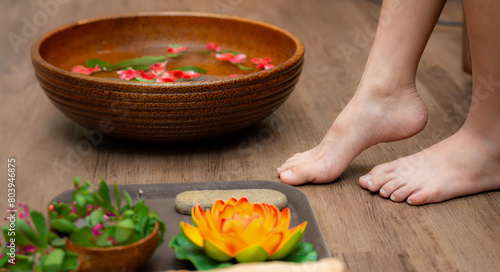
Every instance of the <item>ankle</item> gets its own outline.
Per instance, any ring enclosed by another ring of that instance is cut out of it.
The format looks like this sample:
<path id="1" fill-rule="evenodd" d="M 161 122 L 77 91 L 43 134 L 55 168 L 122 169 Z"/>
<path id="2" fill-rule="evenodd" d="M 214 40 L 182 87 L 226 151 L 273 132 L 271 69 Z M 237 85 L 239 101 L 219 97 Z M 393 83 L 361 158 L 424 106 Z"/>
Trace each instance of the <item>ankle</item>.
<path id="1" fill-rule="evenodd" d="M 492 130 L 487 127 L 483 128 L 485 129 L 479 128 L 477 124 L 473 124 L 470 120 L 467 120 L 461 129 L 464 133 L 469 139 L 468 143 L 476 143 L 475 145 L 479 148 L 478 152 L 479 151 L 485 154 L 495 162 L 500 163 L 500 143 L 498 140 L 500 136 Z"/>
<path id="2" fill-rule="evenodd" d="M 396 95 L 401 95 L 402 91 L 406 91 L 415 92 L 416 90 L 415 77 L 404 77 L 381 75 L 376 75 L 368 73 L 365 73 L 362 78 L 358 87 L 358 91 L 362 93 L 369 93 L 376 96 L 381 98 L 388 97 Z M 391 75 L 390 73 L 387 74 Z"/>

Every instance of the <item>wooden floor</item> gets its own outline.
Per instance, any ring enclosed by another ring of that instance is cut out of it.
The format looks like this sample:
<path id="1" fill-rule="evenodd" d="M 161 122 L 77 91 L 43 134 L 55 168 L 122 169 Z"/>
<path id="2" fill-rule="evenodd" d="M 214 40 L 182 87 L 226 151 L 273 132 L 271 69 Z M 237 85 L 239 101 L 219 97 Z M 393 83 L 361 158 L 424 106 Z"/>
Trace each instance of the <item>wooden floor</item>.
<path id="1" fill-rule="evenodd" d="M 1 15 L 0 44 L 1 53 L 0 72 L 0 158 L 4 165 L 0 169 L 6 185 L 7 158 L 16 157 L 17 173 L 17 200 L 38 210 L 59 193 L 70 188 L 72 179 L 77 175 L 98 183 L 100 175 L 109 181 L 121 184 L 146 183 L 168 183 L 257 179 L 280 182 L 274 170 L 290 156 L 313 147 L 318 144 L 333 121 L 352 96 L 359 80 L 372 42 L 379 6 L 368 0 L 262 1 L 225 0 L 203 1 L 187 0 L 183 1 L 123 0 L 59 1 L 58 9 L 43 18 L 44 9 L 35 1 L 1 0 L 0 5 Z M 207 143 L 173 147 L 129 143 L 106 138 L 102 143 L 90 149 L 83 148 L 89 141 L 82 128 L 57 111 L 45 96 L 35 80 L 29 55 L 29 45 L 35 36 L 55 27 L 82 19 L 110 14 L 162 10 L 216 12 L 252 18 L 280 26 L 298 35 L 306 46 L 306 60 L 301 78 L 290 98 L 271 116 L 256 126 L 235 135 Z M 309 197 L 332 255 L 345 263 L 348 271 L 500 271 L 500 192 L 496 191 L 457 199 L 438 204 L 415 207 L 402 203 L 394 203 L 362 189 L 356 179 L 378 164 L 417 152 L 454 133 L 464 122 L 470 98 L 471 77 L 461 71 L 461 27 L 437 26 L 424 53 L 418 72 L 417 86 L 430 111 L 429 121 L 425 130 L 418 135 L 401 142 L 377 145 L 363 152 L 336 182 L 326 185 L 308 185 L 297 187 Z M 462 21 L 461 1 L 450 0 L 442 16 L 443 20 Z M 0 184 L 0 210 L 6 211 L 7 186 Z M 11 32 L 22 38 L 13 46 L 7 37 Z M 347 46 L 355 51 L 350 55 L 341 52 Z M 35 17 L 37 25 L 30 29 L 26 27 Z"/>

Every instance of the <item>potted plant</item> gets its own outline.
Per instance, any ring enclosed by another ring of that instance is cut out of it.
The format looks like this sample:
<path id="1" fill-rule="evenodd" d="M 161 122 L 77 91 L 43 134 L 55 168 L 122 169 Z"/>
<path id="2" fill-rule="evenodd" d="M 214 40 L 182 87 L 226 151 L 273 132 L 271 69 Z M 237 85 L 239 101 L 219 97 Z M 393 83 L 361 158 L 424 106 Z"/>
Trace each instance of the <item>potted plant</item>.
<path id="1" fill-rule="evenodd" d="M 19 207 L 23 209 L 17 213 L 12 212 L 6 219 L 9 223 L 1 228 L 6 243 L 0 247 L 0 271 L 25 272 L 39 271 L 48 272 L 55 272 L 72 271 L 78 267 L 78 258 L 76 254 L 67 251 L 65 247 L 66 239 L 59 237 L 47 227 L 45 218 L 40 212 L 34 211 L 30 212 L 27 206 L 19 203 Z"/>
<path id="2" fill-rule="evenodd" d="M 79 271 L 135 271 L 150 258 L 157 246 L 163 244 L 163 235 L 166 229 L 164 224 L 156 212 L 151 212 L 142 199 L 133 204 L 130 195 L 124 190 L 121 195 L 116 183 L 112 188 L 114 193 L 114 202 L 111 197 L 109 185 L 102 179 L 99 186 L 94 187 L 89 181 L 81 183 L 77 177 L 74 181 L 75 190 L 72 194 L 72 203 L 53 202 L 47 207 L 52 229 L 62 236 L 67 237 L 66 246 L 68 250 L 77 253 L 80 261 Z M 122 194 L 125 203 L 122 205 Z"/>
<path id="3" fill-rule="evenodd" d="M 249 203 L 247 198 L 243 197 L 239 199 L 232 198 L 227 201 L 217 200 L 210 209 L 205 210 L 199 205 L 193 207 L 192 212 L 193 225 L 184 222 L 180 223 L 181 233 L 171 238 L 170 247 L 174 248 L 177 259 L 188 260 L 199 270 L 203 270 L 226 267 L 238 263 L 273 261 L 303 262 L 316 261 L 318 257 L 313 244 L 300 242 L 306 230 L 307 220 L 299 225 L 289 229 L 291 216 L 289 207 L 281 211 L 272 204 L 260 203 Z"/>

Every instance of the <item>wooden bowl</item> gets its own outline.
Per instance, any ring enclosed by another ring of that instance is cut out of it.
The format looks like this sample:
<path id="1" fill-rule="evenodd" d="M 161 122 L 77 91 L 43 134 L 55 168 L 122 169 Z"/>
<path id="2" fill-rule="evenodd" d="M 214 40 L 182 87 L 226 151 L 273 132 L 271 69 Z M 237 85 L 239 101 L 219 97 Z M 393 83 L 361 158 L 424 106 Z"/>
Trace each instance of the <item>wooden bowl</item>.
<path id="1" fill-rule="evenodd" d="M 122 246 L 99 248 L 81 246 L 72 242 L 71 240 L 67 239 L 66 244 L 67 250 L 78 254 L 79 266 L 75 272 L 91 272 L 114 271 L 123 271 L 132 272 L 136 271 L 149 260 L 158 246 L 159 225 L 157 222 L 152 233 L 140 240 L 134 243 Z"/>
<path id="2" fill-rule="evenodd" d="M 147 142 L 183 142 L 207 139 L 235 132 L 253 125 L 268 116 L 282 104 L 293 90 L 301 72 L 304 54 L 303 44 L 296 36 L 280 28 L 264 23 L 232 16 L 198 13 L 165 12 L 159 13 L 130 14 L 82 21 L 60 28 L 37 39 L 32 46 L 31 55 L 35 74 L 43 90 L 54 105 L 71 119 L 89 129 L 96 129 L 112 137 Z M 228 74 L 246 73 L 230 63 L 217 60 L 213 57 L 201 57 L 194 53 L 174 61 L 172 65 L 179 66 L 195 65 L 208 70 L 208 74 L 196 81 L 165 83 L 131 82 L 109 77 L 88 76 L 70 72 L 75 65 L 84 64 L 87 59 L 100 58 L 112 63 L 125 59 L 149 55 L 162 55 L 173 44 L 179 44 L 187 47 L 189 51 L 203 50 L 208 42 L 216 42 L 223 49 L 246 53 L 248 57 L 246 65 L 256 67 L 249 60 L 255 57 L 263 58 L 270 55 L 275 67 L 268 70 L 259 70 L 239 77 L 227 78 Z"/>

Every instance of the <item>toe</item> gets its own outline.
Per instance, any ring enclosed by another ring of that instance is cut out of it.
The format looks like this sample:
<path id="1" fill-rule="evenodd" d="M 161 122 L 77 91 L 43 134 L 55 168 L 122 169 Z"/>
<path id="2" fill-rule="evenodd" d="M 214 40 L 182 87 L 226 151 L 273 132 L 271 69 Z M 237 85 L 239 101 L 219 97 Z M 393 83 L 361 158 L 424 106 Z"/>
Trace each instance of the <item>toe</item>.
<path id="1" fill-rule="evenodd" d="M 284 183 L 292 185 L 298 185 L 306 183 L 306 182 L 310 181 L 310 174 L 311 168 L 306 166 L 310 163 L 305 162 L 307 163 L 300 164 L 296 166 L 281 172 L 280 177 L 281 181 Z"/>
<path id="2" fill-rule="evenodd" d="M 280 176 L 281 181 L 288 184 L 293 185 L 299 185 L 308 182 L 323 183 L 333 181 L 333 179 L 329 180 L 327 176 L 323 176 L 326 171 L 325 167 L 320 167 L 316 161 L 307 161 L 292 168 L 282 172 Z"/>
<path id="3" fill-rule="evenodd" d="M 407 199 L 414 191 L 414 189 L 409 185 L 405 185 L 397 189 L 390 195 L 390 199 L 396 202 L 401 202 Z"/>
<path id="4" fill-rule="evenodd" d="M 372 168 L 373 169 L 369 172 L 374 176 L 380 176 L 393 172 L 394 172 L 395 165 L 394 167 L 394 161 L 386 163 L 384 163 L 376 166 Z"/>
<path id="5" fill-rule="evenodd" d="M 302 154 L 304 153 L 297 153 L 280 166 L 277 170 L 278 175 L 281 175 L 281 173 L 291 169 L 300 164 L 306 162 L 304 161 L 308 161 L 303 158 Z"/>
<path id="6" fill-rule="evenodd" d="M 401 179 L 397 178 L 393 178 L 382 186 L 379 191 L 380 195 L 386 198 L 392 197 L 391 198 L 391 200 L 396 201 L 395 198 L 395 196 L 392 196 L 395 191 L 403 187 L 405 184 Z"/>
<path id="7" fill-rule="evenodd" d="M 365 175 L 360 177 L 359 179 L 359 183 L 362 188 L 367 189 L 371 189 L 369 188 L 373 187 L 372 175 L 371 174 L 367 174 Z"/>
<path id="8" fill-rule="evenodd" d="M 283 183 L 284 183 L 292 185 L 298 185 L 306 183 L 308 180 L 308 176 L 306 172 L 304 171 L 304 167 L 300 165 L 282 172 L 281 171 L 280 178 Z"/>
<path id="9" fill-rule="evenodd" d="M 395 167 L 394 162 L 389 162 L 391 163 L 387 163 L 375 166 L 368 174 L 363 176 L 359 178 L 359 182 L 362 187 L 369 190 L 373 192 L 377 192 L 388 182 L 395 178 L 396 178 L 394 167 Z"/>
<path id="10" fill-rule="evenodd" d="M 427 196 L 426 194 L 422 192 L 418 192 L 411 195 L 407 198 L 407 203 L 411 205 L 422 205 L 427 203 Z"/>
<path id="11" fill-rule="evenodd" d="M 383 174 L 378 176 L 374 175 L 371 171 L 370 173 L 359 178 L 359 182 L 362 187 L 369 190 L 373 192 L 377 192 L 378 191 L 387 183 L 394 179 L 395 177 L 396 176 L 391 173 L 387 174 Z"/>

